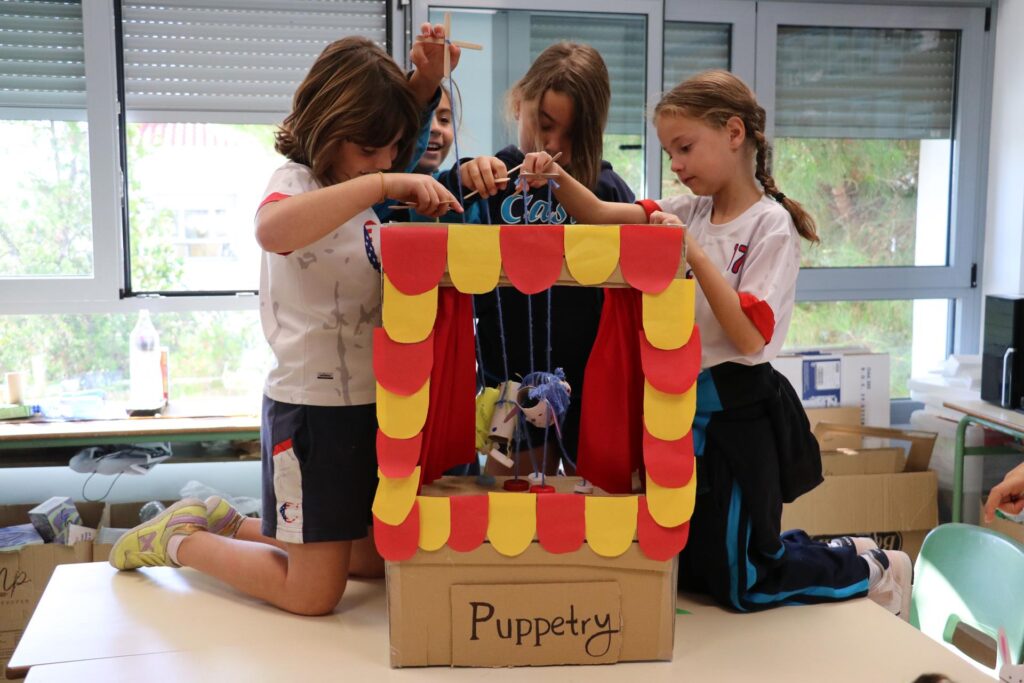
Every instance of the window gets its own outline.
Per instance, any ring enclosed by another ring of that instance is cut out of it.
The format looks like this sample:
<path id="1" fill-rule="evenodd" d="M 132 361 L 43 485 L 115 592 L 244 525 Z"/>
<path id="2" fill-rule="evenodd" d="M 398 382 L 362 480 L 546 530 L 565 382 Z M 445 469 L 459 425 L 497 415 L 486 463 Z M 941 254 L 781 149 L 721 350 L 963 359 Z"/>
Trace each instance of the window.
<path id="1" fill-rule="evenodd" d="M 259 250 L 252 236 L 252 220 L 266 182 L 283 160 L 273 149 L 275 125 L 290 111 L 292 94 L 316 57 L 329 42 L 349 34 L 365 35 L 384 46 L 386 42 L 386 10 L 384 1 L 278 2 L 242 5 L 224 0 L 193 0 L 184 4 L 161 5 L 125 1 L 121 3 L 127 136 L 130 265 L 128 289 L 134 292 L 226 292 L 258 289 Z"/>
<path id="2" fill-rule="evenodd" d="M 892 353 L 892 397 L 906 397 L 908 376 L 938 367 L 949 352 L 976 344 L 979 297 L 971 282 L 981 201 L 977 199 L 977 153 L 982 116 L 976 89 L 981 78 L 984 11 L 959 8 L 921 8 L 763 2 L 758 4 L 756 92 L 767 113 L 769 137 L 774 141 L 773 175 L 782 191 L 804 204 L 818 222 L 821 245 L 804 247 L 797 299 L 801 298 L 788 345 L 822 344 L 821 336 L 842 335 L 842 344 L 859 344 Z"/>

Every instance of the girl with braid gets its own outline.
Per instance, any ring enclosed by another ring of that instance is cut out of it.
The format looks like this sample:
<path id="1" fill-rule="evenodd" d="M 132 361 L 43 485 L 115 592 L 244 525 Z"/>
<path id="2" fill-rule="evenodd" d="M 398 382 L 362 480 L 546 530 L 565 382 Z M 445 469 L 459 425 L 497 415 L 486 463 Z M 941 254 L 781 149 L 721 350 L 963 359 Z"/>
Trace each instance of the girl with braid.
<path id="1" fill-rule="evenodd" d="M 657 134 L 676 175 L 694 194 L 627 204 L 601 201 L 541 152 L 529 155 L 522 171 L 558 173 L 557 199 L 580 223 L 628 225 L 642 223 L 685 225 L 687 276 L 697 279 L 698 290 L 695 312 L 702 348 L 701 371 L 697 380 L 697 414 L 693 422 L 697 496 L 686 548 L 681 555 L 680 587 L 708 593 L 722 603 L 740 611 L 754 611 L 781 605 L 818 603 L 868 596 L 905 620 L 909 618 L 912 564 L 906 553 L 879 549 L 871 539 L 843 537 L 828 544 L 810 539 L 804 531 L 781 532 L 781 507 L 822 482 L 820 453 L 794 388 L 769 364 L 782 347 L 794 307 L 801 239 L 818 242 L 814 221 L 797 202 L 781 193 L 770 173 L 770 149 L 764 134 L 765 113 L 748 87 L 730 72 L 712 70 L 691 78 L 665 94 L 653 112 Z M 639 345 L 640 308 L 637 291 L 616 290 L 606 296 L 600 327 L 586 372 L 597 375 L 603 344 L 616 349 Z M 608 440 L 608 430 L 587 425 L 600 398 L 586 393 L 590 380 L 584 384 L 579 473 L 602 486 L 598 476 L 588 472 L 588 461 L 599 462 L 607 450 L 633 447 Z M 623 395 L 642 395 L 642 377 L 625 371 Z"/>

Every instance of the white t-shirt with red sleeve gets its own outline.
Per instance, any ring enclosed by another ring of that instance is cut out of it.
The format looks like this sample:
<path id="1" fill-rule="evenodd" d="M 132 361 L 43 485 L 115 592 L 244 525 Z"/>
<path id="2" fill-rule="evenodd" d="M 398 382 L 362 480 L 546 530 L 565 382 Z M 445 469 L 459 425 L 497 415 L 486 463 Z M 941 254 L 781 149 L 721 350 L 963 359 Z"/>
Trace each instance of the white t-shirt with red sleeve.
<path id="1" fill-rule="evenodd" d="M 702 348 L 702 369 L 726 362 L 754 365 L 773 360 L 783 345 L 792 316 L 800 261 L 800 238 L 790 214 L 777 202 L 765 196 L 734 220 L 721 224 L 711 223 L 712 201 L 710 197 L 682 195 L 654 201 L 648 200 L 639 202 L 649 214 L 658 209 L 678 216 L 733 289 L 739 293 L 743 310 L 765 339 L 765 346 L 757 353 L 744 355 L 733 344 L 715 317 L 705 297 L 698 292 L 695 309 L 695 319 L 700 329 Z"/>
<path id="2" fill-rule="evenodd" d="M 276 360 L 266 379 L 264 391 L 270 399 L 295 404 L 329 406 L 361 405 L 375 403 L 375 383 L 372 367 L 372 330 L 380 324 L 381 290 L 379 267 L 379 219 L 372 210 L 366 209 L 316 242 L 286 254 L 263 252 L 260 285 L 260 309 L 262 328 Z M 322 187 L 307 166 L 289 161 L 273 173 L 259 206 Z"/>

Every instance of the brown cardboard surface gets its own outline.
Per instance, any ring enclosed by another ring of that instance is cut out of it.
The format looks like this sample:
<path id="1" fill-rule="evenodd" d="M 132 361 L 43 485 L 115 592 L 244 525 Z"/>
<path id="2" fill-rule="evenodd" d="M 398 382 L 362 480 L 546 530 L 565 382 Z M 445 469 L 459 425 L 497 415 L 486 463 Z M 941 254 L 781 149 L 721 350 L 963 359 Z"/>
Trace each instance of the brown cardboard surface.
<path id="1" fill-rule="evenodd" d="M 70 546 L 49 543 L 29 546 L 15 552 L 0 552 L 0 673 L 1 675 L 56 566 L 67 563 L 88 562 L 92 560 L 92 542 L 81 542 Z M 26 523 L 28 519 L 28 511 L 34 504 L 0 506 L 0 526 L 5 526 Z M 103 504 L 76 502 L 76 506 L 85 525 L 95 527 L 99 521 Z"/>
<path id="2" fill-rule="evenodd" d="M 876 449 L 850 453 L 826 453 L 822 455 L 825 480 L 818 487 L 783 508 L 782 529 L 804 529 L 810 536 L 823 538 L 843 535 L 870 536 L 883 548 L 904 550 L 915 559 L 924 537 L 938 522 L 937 499 L 937 476 L 935 472 L 903 472 L 902 449 Z"/>
<path id="3" fill-rule="evenodd" d="M 812 432 L 819 422 L 856 425 L 861 424 L 861 408 L 857 406 L 841 406 L 826 408 L 805 408 Z M 863 437 L 849 434 L 825 434 L 819 440 L 819 444 L 822 450 L 836 450 L 842 448 L 858 449 L 862 447 Z"/>
<path id="4" fill-rule="evenodd" d="M 387 562 L 387 588 L 392 667 L 452 665 L 453 655 L 464 656 L 465 650 L 453 648 L 453 587 L 482 586 L 489 590 L 496 586 L 515 586 L 507 589 L 516 598 L 510 605 L 539 605 L 549 589 L 543 585 L 579 585 L 593 582 L 615 584 L 620 592 L 621 608 L 621 645 L 617 661 L 671 660 L 674 635 L 677 561 L 659 562 L 646 558 L 635 543 L 619 558 L 602 558 L 585 546 L 572 553 L 548 554 L 536 542 L 517 557 L 504 557 L 486 543 L 473 551 L 461 554 L 446 547 L 434 552 L 419 552 L 410 560 L 398 563 Z M 576 656 L 540 662 L 533 653 L 523 654 L 524 648 L 514 648 L 512 659 L 492 657 L 495 666 L 528 665 L 542 663 L 578 663 Z M 490 653 L 473 655 L 491 657 Z"/>
<path id="5" fill-rule="evenodd" d="M 621 590 L 617 581 L 573 583 L 483 585 L 479 584 L 451 586 L 452 664 L 456 666 L 503 666 L 512 661 L 525 665 L 588 664 L 615 663 L 618 659 L 622 644 Z"/>

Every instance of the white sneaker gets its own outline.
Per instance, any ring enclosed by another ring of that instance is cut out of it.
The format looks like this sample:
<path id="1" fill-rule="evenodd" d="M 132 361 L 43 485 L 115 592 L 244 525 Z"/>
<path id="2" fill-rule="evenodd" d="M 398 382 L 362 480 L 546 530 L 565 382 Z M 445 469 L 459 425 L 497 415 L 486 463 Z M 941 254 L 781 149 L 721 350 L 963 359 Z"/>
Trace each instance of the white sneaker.
<path id="1" fill-rule="evenodd" d="M 878 548 L 877 544 L 872 538 L 867 537 L 843 536 L 830 539 L 827 544 L 831 547 L 838 548 L 847 547 L 851 547 L 855 549 L 856 554 L 861 555 Z"/>
<path id="2" fill-rule="evenodd" d="M 913 566 L 909 555 L 901 551 L 874 549 L 863 555 L 864 559 L 869 562 L 876 562 L 882 569 L 881 577 L 869 589 L 867 597 L 909 623 Z"/>

